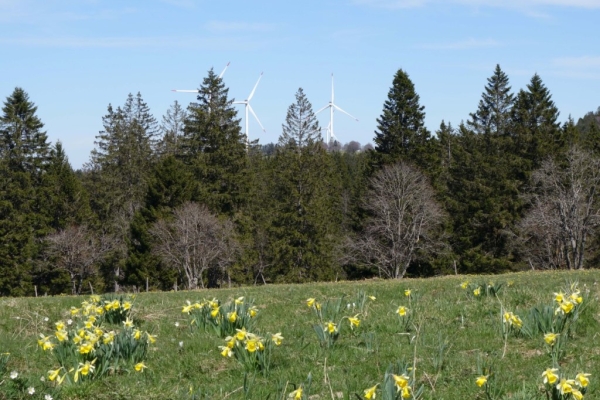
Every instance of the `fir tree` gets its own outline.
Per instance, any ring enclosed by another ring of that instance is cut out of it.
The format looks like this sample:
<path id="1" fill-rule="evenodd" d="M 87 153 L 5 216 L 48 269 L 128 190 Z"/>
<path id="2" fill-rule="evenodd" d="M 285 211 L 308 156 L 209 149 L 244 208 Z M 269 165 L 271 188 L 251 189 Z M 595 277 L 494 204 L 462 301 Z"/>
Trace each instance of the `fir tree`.
<path id="1" fill-rule="evenodd" d="M 187 117 L 187 113 L 176 100 L 167 111 L 167 113 L 163 116 L 160 128 L 163 135 L 159 145 L 161 155 L 177 154 L 179 142 L 184 133 L 185 120 Z"/>
<path id="2" fill-rule="evenodd" d="M 286 122 L 282 126 L 282 134 L 280 135 L 278 144 L 283 147 L 287 146 L 295 149 L 299 149 L 313 144 L 322 141 L 320 129 L 316 116 L 312 110 L 312 106 L 306 97 L 302 88 L 299 88 L 295 95 L 296 102 L 289 106 L 286 117 Z"/>
<path id="3" fill-rule="evenodd" d="M 375 132 L 375 147 L 376 163 L 380 165 L 403 160 L 410 161 L 419 165 L 428 145 L 430 134 L 424 124 L 425 113 L 424 107 L 419 104 L 420 96 L 416 93 L 414 85 L 405 71 L 399 69 L 394 76 L 393 83 L 388 93 L 388 97 L 384 104 L 383 111 L 377 122 L 378 126 Z"/>

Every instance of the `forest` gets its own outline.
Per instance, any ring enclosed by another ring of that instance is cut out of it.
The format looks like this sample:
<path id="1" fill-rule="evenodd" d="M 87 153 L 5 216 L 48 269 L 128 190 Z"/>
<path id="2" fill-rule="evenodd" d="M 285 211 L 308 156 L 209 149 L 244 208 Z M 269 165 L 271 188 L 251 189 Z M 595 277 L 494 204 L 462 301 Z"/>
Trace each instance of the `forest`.
<path id="1" fill-rule="evenodd" d="M 50 143 L 35 105 L 23 88 L 17 87 L 4 101 L 0 118 L 0 296 L 21 296 L 169 290 L 289 283 L 464 274 L 495 273 L 524 270 L 596 268 L 600 258 L 600 198 L 600 110 L 559 123 L 559 112 L 540 76 L 535 74 L 525 88 L 513 92 L 507 74 L 498 65 L 483 86 L 480 102 L 458 127 L 442 121 L 434 133 L 425 127 L 425 109 L 407 72 L 399 69 L 394 76 L 374 133 L 373 144 L 326 142 L 309 100 L 300 87 L 284 119 L 278 143 L 248 142 L 223 80 L 210 69 L 200 86 L 197 101 L 184 108 L 176 100 L 159 122 L 139 93 L 129 95 L 122 106 L 109 105 L 88 161 L 79 171 L 72 168 L 61 142 Z"/>

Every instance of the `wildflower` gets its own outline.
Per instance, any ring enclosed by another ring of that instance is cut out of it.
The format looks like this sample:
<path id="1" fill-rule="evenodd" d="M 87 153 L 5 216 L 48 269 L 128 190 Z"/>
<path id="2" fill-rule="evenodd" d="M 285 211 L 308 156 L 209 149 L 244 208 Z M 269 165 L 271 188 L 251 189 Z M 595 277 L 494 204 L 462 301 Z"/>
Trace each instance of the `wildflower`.
<path id="1" fill-rule="evenodd" d="M 141 331 L 139 329 L 135 329 L 133 333 L 133 337 L 135 340 L 139 340 L 141 337 Z"/>
<path id="2" fill-rule="evenodd" d="M 60 321 L 59 321 L 55 323 L 56 329 L 57 331 L 61 331 L 65 329 L 65 327 L 64 322 Z"/>
<path id="3" fill-rule="evenodd" d="M 293 399 L 294 400 L 301 400 L 302 398 L 302 387 L 299 388 L 290 393 L 288 397 Z"/>
<path id="4" fill-rule="evenodd" d="M 544 384 L 548 384 L 553 385 L 558 379 L 558 375 L 554 374 L 559 370 L 555 368 L 548 368 L 542 373 L 543 381 Z"/>
<path id="5" fill-rule="evenodd" d="M 219 306 L 215 307 L 211 310 L 211 316 L 212 318 L 216 318 L 219 314 Z"/>
<path id="6" fill-rule="evenodd" d="M 148 343 L 153 344 L 156 342 L 157 335 L 151 335 L 150 333 L 146 332 L 146 336 L 147 336 Z"/>
<path id="7" fill-rule="evenodd" d="M 555 291 L 554 296 L 555 294 L 554 300 L 559 304 L 560 304 L 564 301 L 565 295 L 561 290 L 560 292 L 556 293 Z"/>
<path id="8" fill-rule="evenodd" d="M 227 336 L 225 339 L 227 347 L 228 347 L 232 350 L 236 343 L 236 338 L 231 336 Z"/>
<path id="9" fill-rule="evenodd" d="M 469 282 L 467 281 L 465 281 L 461 283 L 460 287 L 463 289 L 467 289 L 467 288 L 469 284 Z"/>
<path id="10" fill-rule="evenodd" d="M 252 353 L 259 349 L 259 342 L 257 338 L 253 338 L 248 340 L 247 339 L 245 349 Z"/>
<path id="11" fill-rule="evenodd" d="M 176 321 L 174 325 L 175 325 L 176 328 L 180 327 L 179 326 L 179 322 Z"/>
<path id="12" fill-rule="evenodd" d="M 478 387 L 481 387 L 487 383 L 488 377 L 487 375 L 481 375 L 483 376 L 479 376 L 476 380 L 476 382 L 475 382 Z"/>
<path id="13" fill-rule="evenodd" d="M 402 389 L 401 397 L 404 399 L 407 399 L 411 397 L 411 387 L 407 385 L 403 388 Z"/>
<path id="14" fill-rule="evenodd" d="M 315 309 L 318 311 L 322 310 L 321 309 L 321 304 L 317 302 L 315 304 Z"/>
<path id="15" fill-rule="evenodd" d="M 337 331 L 337 327 L 335 323 L 331 321 L 329 321 L 326 325 L 326 330 L 331 334 L 335 333 Z"/>
<path id="16" fill-rule="evenodd" d="M 274 343 L 278 346 L 281 345 L 282 340 L 284 339 L 280 332 L 277 333 L 272 335 L 271 338 Z"/>
<path id="17" fill-rule="evenodd" d="M 61 368 L 54 370 L 49 370 L 48 373 L 48 378 L 50 381 L 54 381 L 59 375 Z"/>
<path id="18" fill-rule="evenodd" d="M 563 378 L 560 381 L 557 385 L 556 388 L 560 391 L 561 395 L 567 394 L 573 392 L 573 386 L 576 382 L 573 380 L 568 380 Z"/>
<path id="19" fill-rule="evenodd" d="M 234 303 L 237 305 L 242 305 L 244 301 L 244 297 L 242 296 L 235 299 Z"/>
<path id="20" fill-rule="evenodd" d="M 44 396 L 44 400 L 53 400 L 52 396 L 49 394 L 47 394 Z"/>
<path id="21" fill-rule="evenodd" d="M 359 327 L 360 322 L 361 321 L 357 318 L 359 314 L 358 314 L 353 317 L 348 317 L 348 321 L 349 319 L 351 329 L 353 329 L 355 327 Z"/>
<path id="22" fill-rule="evenodd" d="M 377 300 L 376 299 L 376 297 L 371 295 L 369 295 L 368 298 L 373 301 Z"/>
<path id="23" fill-rule="evenodd" d="M 123 321 L 124 326 L 127 328 L 132 328 L 133 326 L 133 321 L 129 318 L 127 317 L 125 321 Z"/>
<path id="24" fill-rule="evenodd" d="M 72 319 L 68 319 L 66 322 L 68 323 L 66 324 L 70 326 L 71 324 L 72 326 L 73 320 Z"/>
<path id="25" fill-rule="evenodd" d="M 74 316 L 80 313 L 81 310 L 78 308 L 76 308 L 72 306 L 70 309 L 70 312 L 71 316 Z"/>
<path id="26" fill-rule="evenodd" d="M 589 379 L 587 378 L 592 374 L 586 373 L 578 373 L 575 378 L 577 385 L 582 387 L 585 388 L 587 387 L 589 383 Z"/>
<path id="27" fill-rule="evenodd" d="M 553 346 L 555 343 L 559 334 L 552 333 L 548 333 L 544 335 L 544 339 L 547 344 L 551 346 Z"/>
<path id="28" fill-rule="evenodd" d="M 83 376 L 87 376 L 89 373 L 93 373 L 94 369 L 95 369 L 94 365 L 93 365 L 96 360 L 95 358 L 93 361 L 86 361 L 86 363 L 79 363 L 79 368 L 75 371 L 74 381 L 77 382 L 80 374 Z"/>
<path id="29" fill-rule="evenodd" d="M 14 380 L 15 379 L 18 377 L 18 372 L 13 370 L 10 374 L 10 379 Z"/>
<path id="30" fill-rule="evenodd" d="M 62 342 L 68 339 L 68 335 L 67 331 L 63 330 L 58 330 L 60 331 L 56 331 L 55 334 L 56 337 L 59 342 Z"/>
<path id="31" fill-rule="evenodd" d="M 248 313 L 251 318 L 253 318 L 257 315 L 258 309 L 254 306 L 253 306 L 249 308 Z"/>
<path id="32" fill-rule="evenodd" d="M 193 306 L 188 300 L 187 302 L 188 304 L 182 307 L 182 313 L 186 313 L 189 314 L 193 308 Z"/>
<path id="33" fill-rule="evenodd" d="M 584 397 L 582 393 L 578 390 L 577 389 L 573 389 L 572 393 L 571 393 L 574 399 L 577 400 L 582 400 Z"/>
<path id="34" fill-rule="evenodd" d="M 227 318 L 231 323 L 235 323 L 237 319 L 237 312 L 235 311 L 233 311 L 227 314 Z"/>
<path id="35" fill-rule="evenodd" d="M 224 357 L 230 357 L 233 355 L 233 351 L 227 346 L 219 346 L 219 348 L 221 351 L 220 355 L 221 354 Z"/>
<path id="36" fill-rule="evenodd" d="M 241 328 L 243 329 L 236 329 L 237 332 L 235 338 L 240 341 L 245 340 L 248 334 L 248 333 L 245 328 Z"/>
<path id="37" fill-rule="evenodd" d="M 135 372 L 143 372 L 144 369 L 148 367 L 142 362 L 140 362 L 134 365 Z"/>
<path id="38" fill-rule="evenodd" d="M 368 400 L 375 399 L 376 397 L 376 389 L 378 385 L 377 383 L 376 385 L 372 387 L 365 390 L 364 391 L 364 398 Z"/>
<path id="39" fill-rule="evenodd" d="M 397 309 L 396 313 L 403 317 L 407 314 L 409 310 L 404 306 L 401 306 Z"/>
<path id="40" fill-rule="evenodd" d="M 90 301 L 92 301 L 94 303 L 99 303 L 100 301 L 100 296 L 98 295 L 91 295 L 90 297 Z"/>
<path id="41" fill-rule="evenodd" d="M 476 288 L 473 292 L 474 296 L 480 296 L 481 294 L 481 287 Z"/>
<path id="42" fill-rule="evenodd" d="M 407 297 L 410 297 L 412 292 L 412 290 L 411 289 L 407 289 L 404 291 L 404 295 Z"/>
<path id="43" fill-rule="evenodd" d="M 35 391 L 34 387 L 29 387 L 27 390 L 27 391 L 29 395 L 33 395 L 35 392 Z"/>
<path id="44" fill-rule="evenodd" d="M 512 325 L 519 329 L 521 328 L 523 323 L 521 319 L 516 315 L 513 314 L 511 320 Z"/>
<path id="45" fill-rule="evenodd" d="M 128 301 L 127 301 L 123 303 L 122 308 L 122 309 L 127 311 L 128 310 L 131 308 L 132 304 Z"/>
<path id="46" fill-rule="evenodd" d="M 44 351 L 49 350 L 53 350 L 54 346 L 54 344 L 50 341 L 50 337 L 40 334 L 41 339 L 38 340 L 38 344 Z"/>
<path id="47" fill-rule="evenodd" d="M 308 307 L 313 307 L 315 305 L 316 299 L 314 298 L 308 298 L 306 301 Z"/>
<path id="48" fill-rule="evenodd" d="M 396 388 L 397 386 L 397 391 L 403 390 L 404 388 L 408 386 L 409 378 L 409 377 L 403 374 L 404 375 L 397 375 L 393 374 L 392 376 L 395 382 Z"/>
<path id="49" fill-rule="evenodd" d="M 88 342 L 84 342 L 78 349 L 80 354 L 86 354 L 90 353 L 93 349 L 93 347 L 92 343 Z"/>
<path id="50" fill-rule="evenodd" d="M 178 343 L 180 348 L 182 348 L 184 343 L 185 342 L 181 341 Z"/>
<path id="51" fill-rule="evenodd" d="M 572 302 L 564 302 L 560 305 L 560 309 L 561 309 L 563 313 L 568 314 L 573 310 L 574 306 Z"/>
<path id="52" fill-rule="evenodd" d="M 111 332 L 104 333 L 103 338 L 103 343 L 105 344 L 109 344 L 113 343 L 115 334 L 114 331 L 109 331 Z"/>

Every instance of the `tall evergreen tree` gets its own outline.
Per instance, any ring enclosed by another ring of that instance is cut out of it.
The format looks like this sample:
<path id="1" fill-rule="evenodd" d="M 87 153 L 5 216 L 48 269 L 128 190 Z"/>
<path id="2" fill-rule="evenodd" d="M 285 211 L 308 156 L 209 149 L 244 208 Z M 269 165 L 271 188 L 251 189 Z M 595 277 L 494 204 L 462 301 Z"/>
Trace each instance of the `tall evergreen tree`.
<path id="1" fill-rule="evenodd" d="M 244 190 L 247 159 L 246 148 L 246 137 L 242 134 L 237 113 L 232 104 L 234 99 L 228 99 L 228 90 L 221 79 L 211 69 L 200 87 L 198 98 L 199 103 L 191 105 L 188 110 L 188 117 L 185 122 L 184 135 L 181 140 L 180 156 L 192 169 L 196 178 L 200 183 L 201 191 L 200 200 L 209 206 L 213 212 L 231 216 L 238 210 L 245 198 Z"/>
<path id="2" fill-rule="evenodd" d="M 422 157 L 425 153 L 431 135 L 425 126 L 425 116 L 424 107 L 419 104 L 420 96 L 416 93 L 414 85 L 405 71 L 399 69 L 394 76 L 393 83 L 388 93 L 388 97 L 384 104 L 383 111 L 377 122 L 378 126 L 375 132 L 375 147 L 376 163 L 381 165 L 402 160 L 409 161 L 418 165 L 422 165 Z"/>
<path id="3" fill-rule="evenodd" d="M 318 121 L 312 109 L 312 106 L 306 97 L 302 88 L 299 88 L 295 96 L 297 101 L 289 106 L 286 117 L 286 121 L 282 126 L 282 133 L 279 138 L 278 146 L 288 146 L 292 148 L 299 149 L 313 144 L 322 140 L 321 134 Z"/>
<path id="4" fill-rule="evenodd" d="M 160 128 L 163 135 L 159 145 L 159 151 L 161 155 L 177 154 L 179 142 L 184 133 L 185 121 L 187 117 L 187 113 L 176 100 L 167 111 L 165 115 L 163 116 Z"/>

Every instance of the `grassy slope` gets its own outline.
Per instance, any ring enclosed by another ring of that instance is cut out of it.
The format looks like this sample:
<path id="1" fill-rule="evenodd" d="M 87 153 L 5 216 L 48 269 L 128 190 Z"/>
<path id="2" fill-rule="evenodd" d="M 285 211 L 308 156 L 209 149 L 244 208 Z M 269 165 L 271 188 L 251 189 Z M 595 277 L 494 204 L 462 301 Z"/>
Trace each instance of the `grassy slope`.
<path id="1" fill-rule="evenodd" d="M 275 351 L 274 365 L 269 377 L 254 375 L 249 399 L 275 398 L 275 394 L 287 385 L 289 394 L 293 384 L 304 382 L 309 371 L 313 378 L 311 394 L 319 394 L 321 399 L 331 399 L 331 392 L 355 399 L 354 392 L 361 394 L 364 389 L 382 381 L 384 373 L 389 364 L 400 360 L 412 363 L 416 344 L 417 379 L 425 386 L 424 399 L 483 399 L 482 392 L 475 384 L 478 358 L 493 364 L 496 384 L 501 388 L 504 398 L 518 398 L 523 390 L 534 396 L 541 383 L 541 372 L 552 365 L 541 338 L 509 337 L 503 359 L 504 340 L 500 332 L 500 302 L 492 297 L 474 300 L 459 284 L 466 279 L 475 282 L 511 282 L 511 287 L 504 287 L 499 297 L 507 309 L 523 317 L 531 307 L 552 302 L 553 294 L 577 280 L 586 304 L 573 338 L 569 341 L 562 367 L 572 376 L 581 371 L 591 372 L 591 384 L 586 398 L 600 398 L 598 379 L 600 375 L 600 309 L 598 305 L 600 271 L 524 273 L 497 276 L 461 277 L 392 281 L 349 282 L 270 286 L 174 293 L 141 293 L 135 300 L 134 315 L 143 329 L 159 335 L 146 363 L 150 368 L 143 374 L 113 376 L 94 382 L 63 388 L 61 392 L 52 392 L 54 398 L 76 399 L 189 398 L 189 387 L 206 389 L 215 398 L 243 399 L 243 368 L 233 359 L 222 358 L 217 347 L 224 342 L 209 331 L 190 333 L 180 307 L 188 300 L 195 301 L 215 297 L 223 301 L 240 296 L 253 299 L 260 310 L 256 323 L 261 332 L 281 332 L 286 339 Z M 44 388 L 39 378 L 55 365 L 51 356 L 37 348 L 36 340 L 39 332 L 50 333 L 55 320 L 67 318 L 67 309 L 80 304 L 84 298 L 66 296 L 49 298 L 0 298 L 0 352 L 11 352 L 8 371 L 16 370 L 36 387 L 36 397 L 43 398 Z M 355 333 L 350 332 L 346 320 L 335 348 L 328 350 L 320 348 L 312 327 L 315 317 L 304 301 L 311 296 L 322 302 L 344 296 L 351 303 L 360 289 L 377 297 Z M 413 290 L 414 325 L 419 329 L 418 338 L 409 343 L 417 331 L 414 327 L 408 336 L 401 332 L 395 311 L 399 305 L 409 305 L 403 293 L 408 288 Z M 448 343 L 441 372 L 437 373 L 433 361 L 444 339 Z M 367 350 L 361 336 L 365 332 L 375 332 L 374 351 Z"/>

